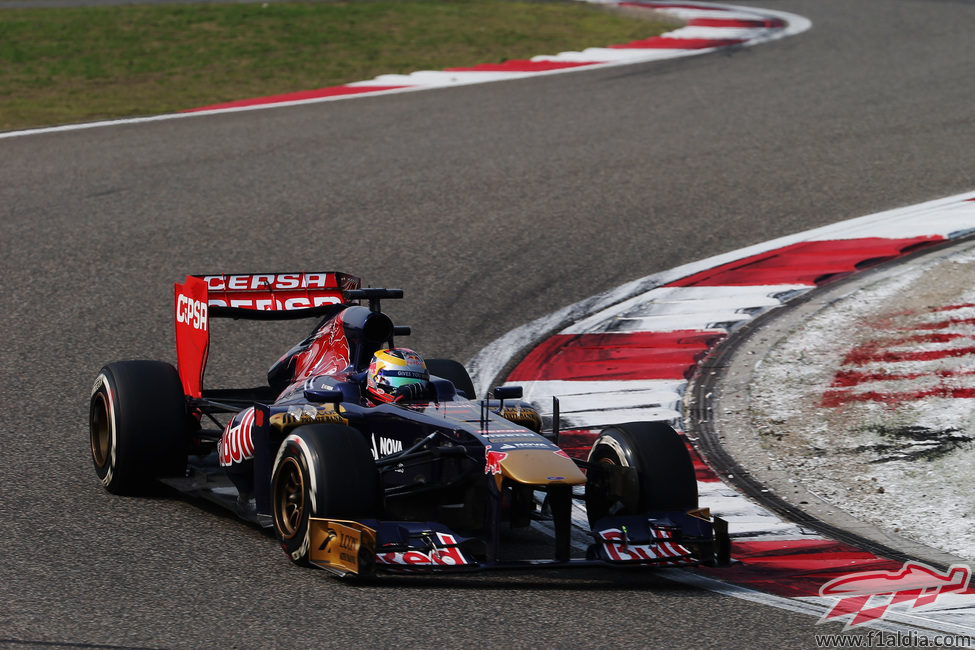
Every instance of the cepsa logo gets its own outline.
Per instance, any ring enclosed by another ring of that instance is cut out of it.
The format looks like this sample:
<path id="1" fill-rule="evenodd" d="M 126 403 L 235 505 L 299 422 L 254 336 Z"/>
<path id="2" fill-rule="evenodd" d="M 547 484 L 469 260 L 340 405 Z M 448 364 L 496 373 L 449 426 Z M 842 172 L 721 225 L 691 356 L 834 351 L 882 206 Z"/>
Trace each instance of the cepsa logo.
<path id="1" fill-rule="evenodd" d="M 297 310 L 323 306 L 329 304 L 337 304 L 341 302 L 340 298 L 333 296 L 315 296 L 311 298 L 300 296 L 280 300 L 269 297 L 263 298 L 238 298 L 226 300 L 219 298 L 210 298 L 209 302 L 211 306 L 239 308 L 266 311 Z"/>
<path id="2" fill-rule="evenodd" d="M 291 274 L 269 274 L 235 275 L 226 276 L 222 275 L 208 276 L 203 277 L 209 291 L 275 291 L 301 289 L 337 289 L 337 279 L 330 273 L 293 273 Z"/>
<path id="3" fill-rule="evenodd" d="M 289 274 L 217 275 L 203 277 L 209 294 L 209 305 L 214 306 L 269 311 L 308 309 L 341 302 L 342 294 L 334 274 L 324 273 L 295 273 Z"/>
<path id="4" fill-rule="evenodd" d="M 184 323 L 197 330 L 203 331 L 207 330 L 208 319 L 207 315 L 208 307 L 205 302 L 195 300 L 183 294 L 179 294 L 176 301 L 176 317 L 177 323 Z"/>

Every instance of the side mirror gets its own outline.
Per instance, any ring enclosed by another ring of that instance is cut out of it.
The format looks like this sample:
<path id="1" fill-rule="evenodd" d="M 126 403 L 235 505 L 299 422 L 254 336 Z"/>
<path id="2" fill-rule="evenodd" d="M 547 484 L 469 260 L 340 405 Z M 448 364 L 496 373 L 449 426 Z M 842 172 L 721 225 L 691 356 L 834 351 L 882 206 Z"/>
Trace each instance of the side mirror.
<path id="1" fill-rule="evenodd" d="M 520 399 L 523 395 L 523 386 L 500 386 L 493 389 L 493 394 L 494 398 L 499 400 L 514 399 Z"/>
<path id="2" fill-rule="evenodd" d="M 499 409 L 494 413 L 501 413 L 504 407 L 504 401 L 507 399 L 520 399 L 523 395 L 523 388 L 520 386 L 499 386 L 492 389 L 492 396 L 500 402 Z M 489 409 L 489 401 L 487 399 L 480 401 L 481 409 L 481 418 L 482 422 L 487 421 L 487 413 Z"/>
<path id="3" fill-rule="evenodd" d="M 337 404 L 344 401 L 344 395 L 341 390 L 331 389 L 304 389 L 304 398 L 310 402 L 319 403 L 328 403 Z"/>

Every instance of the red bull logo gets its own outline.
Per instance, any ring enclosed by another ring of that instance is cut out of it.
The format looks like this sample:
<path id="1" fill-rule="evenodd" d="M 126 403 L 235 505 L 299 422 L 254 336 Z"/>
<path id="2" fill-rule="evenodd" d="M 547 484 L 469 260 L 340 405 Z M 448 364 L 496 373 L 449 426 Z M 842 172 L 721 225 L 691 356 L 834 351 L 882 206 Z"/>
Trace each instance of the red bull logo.
<path id="1" fill-rule="evenodd" d="M 376 562 L 385 565 L 424 566 L 462 566 L 472 564 L 456 546 L 456 538 L 448 534 L 437 532 L 436 536 L 438 541 L 445 546 L 434 548 L 428 552 L 413 550 L 402 552 L 377 553 Z"/>
<path id="2" fill-rule="evenodd" d="M 819 622 L 845 619 L 847 628 L 882 619 L 890 607 L 907 603 L 911 609 L 933 604 L 941 595 L 948 593 L 960 593 L 967 589 L 970 576 L 970 567 L 966 565 L 952 565 L 943 573 L 932 567 L 918 562 L 908 561 L 898 571 L 870 571 L 846 575 L 827 582 L 819 590 L 820 596 L 839 599 Z"/>
<path id="3" fill-rule="evenodd" d="M 669 561 L 680 564 L 679 560 L 691 557 L 691 552 L 687 548 L 671 540 L 673 535 L 667 531 L 650 531 L 657 541 L 651 544 L 631 544 L 622 530 L 614 528 L 599 531 L 598 534 L 603 543 L 605 551 L 611 561 L 620 562 L 664 562 Z"/>
<path id="4" fill-rule="evenodd" d="M 485 474 L 497 475 L 501 473 L 501 463 L 508 457 L 508 453 L 504 452 L 493 451 L 490 447 L 486 447 L 485 450 L 486 457 Z"/>
<path id="5" fill-rule="evenodd" d="M 237 424 L 231 422 L 225 430 L 218 444 L 218 457 L 220 465 L 225 467 L 251 459 L 254 455 L 254 446 L 252 436 L 252 429 L 255 422 L 255 409 L 251 407 L 242 413 Z M 263 414 L 258 412 L 260 418 L 263 419 Z"/>

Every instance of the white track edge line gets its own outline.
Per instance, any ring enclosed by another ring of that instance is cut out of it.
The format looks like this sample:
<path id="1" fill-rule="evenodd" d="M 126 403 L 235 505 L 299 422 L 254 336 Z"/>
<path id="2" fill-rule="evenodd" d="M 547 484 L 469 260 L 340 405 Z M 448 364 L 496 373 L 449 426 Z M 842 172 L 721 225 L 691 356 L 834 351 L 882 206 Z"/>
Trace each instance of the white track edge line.
<path id="1" fill-rule="evenodd" d="M 127 118 L 0 132 L 0 139 L 85 130 L 96 128 L 147 123 L 194 117 L 280 108 L 409 92 L 433 90 L 457 86 L 499 82 L 511 80 L 506 78 L 494 78 L 473 81 L 461 81 L 445 85 L 417 85 L 398 88 L 271 103 L 173 113 L 151 116 Z M 731 11 L 745 11 L 755 15 L 776 17 L 786 22 L 785 28 L 771 30 L 768 34 L 748 40 L 736 47 L 748 47 L 801 33 L 811 28 L 812 23 L 804 17 L 785 12 L 712 3 L 701 3 Z M 598 62 L 584 66 L 526 73 L 516 76 L 522 78 L 577 72 L 599 68 L 615 67 L 649 62 L 643 58 L 635 57 L 627 60 Z M 710 53 L 725 48 L 715 47 L 696 50 L 684 50 L 682 56 L 693 56 Z M 585 2 L 609 5 L 620 4 L 615 0 L 579 0 Z M 369 80 L 336 85 L 340 87 L 368 84 Z"/>

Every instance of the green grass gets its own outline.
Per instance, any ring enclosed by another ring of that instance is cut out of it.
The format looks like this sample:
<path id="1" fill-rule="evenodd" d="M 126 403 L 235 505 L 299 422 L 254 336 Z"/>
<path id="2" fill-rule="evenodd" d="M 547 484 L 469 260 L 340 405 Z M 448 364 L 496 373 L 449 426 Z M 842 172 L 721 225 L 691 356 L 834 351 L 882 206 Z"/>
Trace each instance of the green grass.
<path id="1" fill-rule="evenodd" d="M 577 2 L 512 2 L 492 0 L 430 0 L 370 1 L 349 2 L 176 5 L 0 10 L 0 130 L 167 112 L 231 100 L 325 87 L 372 78 L 381 73 L 398 73 L 493 62 L 643 39 L 669 29 L 671 25 L 627 17 Z"/>

